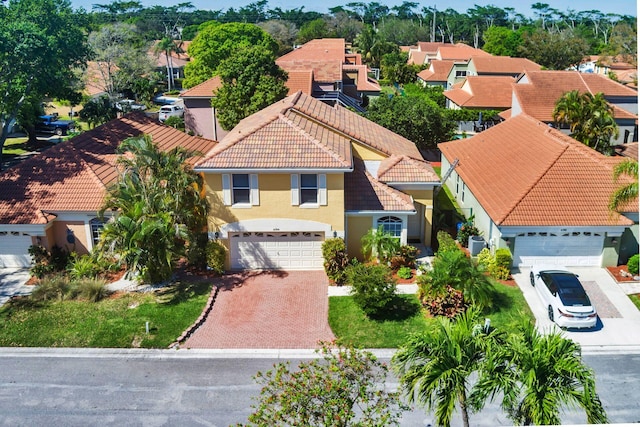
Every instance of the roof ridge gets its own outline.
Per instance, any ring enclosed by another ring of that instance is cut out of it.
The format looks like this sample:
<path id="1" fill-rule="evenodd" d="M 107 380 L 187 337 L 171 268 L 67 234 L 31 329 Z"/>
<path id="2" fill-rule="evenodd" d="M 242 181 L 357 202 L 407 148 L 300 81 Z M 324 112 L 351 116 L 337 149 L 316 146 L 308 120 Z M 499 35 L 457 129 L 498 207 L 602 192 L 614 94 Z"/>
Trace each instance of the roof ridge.
<path id="1" fill-rule="evenodd" d="M 279 117 L 290 127 L 300 133 L 304 137 L 315 145 L 323 151 L 329 154 L 333 158 L 348 167 L 353 167 L 348 163 L 347 159 L 344 159 L 332 150 L 327 146 L 314 138 L 309 134 L 299 127 L 294 125 L 294 123 L 283 114 L 281 113 Z M 293 114 L 298 113 L 297 110 L 293 110 Z"/>
<path id="2" fill-rule="evenodd" d="M 364 171 L 365 175 L 369 181 L 372 185 L 376 186 L 389 195 L 396 201 L 405 204 L 405 200 L 398 196 L 398 193 L 404 194 L 388 185 L 379 181 L 379 180 L 374 177 L 365 169 Z M 415 211 L 415 206 L 413 208 Z M 412 196 L 406 195 L 410 197 Z"/>
<path id="3" fill-rule="evenodd" d="M 394 167 L 402 160 L 401 155 L 400 155 L 393 154 L 388 157 L 384 159 L 381 162 L 381 166 L 384 162 L 384 160 L 396 158 L 394 160 L 389 162 L 390 163 L 387 168 L 382 169 L 378 169 L 378 178 L 382 176 L 386 173 L 388 172 Z"/>

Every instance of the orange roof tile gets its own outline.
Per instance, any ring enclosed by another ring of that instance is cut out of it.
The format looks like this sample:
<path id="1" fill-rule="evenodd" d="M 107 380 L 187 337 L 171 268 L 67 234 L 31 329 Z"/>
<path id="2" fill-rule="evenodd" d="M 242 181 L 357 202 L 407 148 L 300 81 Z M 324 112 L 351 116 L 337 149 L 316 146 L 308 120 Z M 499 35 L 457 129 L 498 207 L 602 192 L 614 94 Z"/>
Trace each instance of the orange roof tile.
<path id="1" fill-rule="evenodd" d="M 440 42 L 418 42 L 417 47 L 419 51 L 435 54 L 440 47 L 453 46 L 452 44 Z"/>
<path id="2" fill-rule="evenodd" d="M 414 159 L 404 156 L 392 155 L 381 162 L 377 172 L 377 179 L 382 182 L 389 183 L 414 183 L 435 182 L 439 183 L 440 179 L 428 161 Z"/>
<path id="3" fill-rule="evenodd" d="M 415 212 L 415 208 L 413 204 L 410 196 L 395 189 L 377 180 L 367 172 L 363 161 L 359 159 L 354 159 L 354 171 L 345 182 L 345 211 L 400 211 Z"/>
<path id="4" fill-rule="evenodd" d="M 344 39 L 338 38 L 324 38 L 311 40 L 300 47 L 278 58 L 277 63 L 280 61 L 284 62 L 313 60 L 314 61 L 335 61 L 344 62 L 346 51 L 346 44 Z"/>
<path id="5" fill-rule="evenodd" d="M 219 76 L 215 76 L 181 93 L 180 96 L 182 98 L 213 98 L 213 92 L 219 89 L 223 85 Z"/>
<path id="6" fill-rule="evenodd" d="M 357 90 L 365 92 L 378 92 L 381 90 L 380 86 L 376 80 L 368 76 L 368 67 L 365 65 L 343 65 L 343 71 L 357 71 Z"/>
<path id="7" fill-rule="evenodd" d="M 480 49 L 476 49 L 463 43 L 458 43 L 454 45 L 448 45 L 439 47 L 437 53 L 436 58 L 439 60 L 443 60 L 466 61 L 470 60 L 472 56 L 491 56 L 490 54 Z"/>
<path id="8" fill-rule="evenodd" d="M 631 143 L 621 144 L 613 147 L 618 155 L 619 155 L 633 159 L 637 161 L 639 152 L 638 149 L 638 142 L 633 142 Z"/>
<path id="9" fill-rule="evenodd" d="M 293 72 L 312 71 L 315 80 L 321 82 L 334 82 L 342 80 L 342 60 L 313 60 L 309 59 L 289 61 L 279 59 L 275 62 L 281 68 L 289 73 Z"/>
<path id="10" fill-rule="evenodd" d="M 409 52 L 409 56 L 407 62 L 407 63 L 411 65 L 414 64 L 421 65 L 425 64 L 428 53 L 415 50 L 413 50 Z"/>
<path id="11" fill-rule="evenodd" d="M 514 82 L 514 78 L 510 76 L 468 76 L 462 86 L 462 87 L 449 90 L 443 92 L 443 95 L 460 107 L 471 108 L 504 109 L 511 107 L 512 101 L 512 85 Z"/>
<path id="12" fill-rule="evenodd" d="M 300 91 L 306 94 L 311 95 L 313 90 L 313 70 L 309 69 L 310 70 L 300 70 L 302 71 L 292 70 L 288 71 L 288 79 L 286 85 L 289 90 L 288 95 L 292 95 L 299 91 Z"/>
<path id="13" fill-rule="evenodd" d="M 471 59 L 475 66 L 476 71 L 480 74 L 503 74 L 516 75 L 529 70 L 533 71 L 540 70 L 541 66 L 531 60 L 524 58 L 514 58 L 506 56 L 489 56 L 483 55 L 481 56 L 473 56 Z"/>
<path id="14" fill-rule="evenodd" d="M 42 224 L 51 218 L 44 214 L 68 211 L 96 212 L 102 204 L 106 187 L 116 179 L 116 148 L 125 138 L 147 134 L 151 135 L 154 142 L 163 150 L 169 150 L 178 146 L 202 153 L 207 152 L 215 145 L 214 141 L 188 135 L 171 127 L 163 125 L 141 113 L 130 113 L 124 117 L 112 121 L 51 148 L 20 163 L 0 174 L 0 224 Z M 198 159 L 192 159 L 192 163 Z"/>
<path id="15" fill-rule="evenodd" d="M 454 61 L 440 60 L 433 60 L 430 64 L 429 68 L 420 72 L 418 75 L 423 81 L 428 82 L 446 82 L 449 74 L 454 65 Z"/>
<path id="16" fill-rule="evenodd" d="M 622 159 L 605 156 L 531 117 L 521 114 L 491 128 L 473 137 L 439 144 L 442 154 L 451 162 L 458 158 L 459 162 L 455 170 L 495 223 L 504 226 L 592 226 L 631 225 L 632 221 L 621 215 L 612 215 L 608 209 L 609 196 L 619 184 L 614 183 L 612 177 L 613 165 Z"/>

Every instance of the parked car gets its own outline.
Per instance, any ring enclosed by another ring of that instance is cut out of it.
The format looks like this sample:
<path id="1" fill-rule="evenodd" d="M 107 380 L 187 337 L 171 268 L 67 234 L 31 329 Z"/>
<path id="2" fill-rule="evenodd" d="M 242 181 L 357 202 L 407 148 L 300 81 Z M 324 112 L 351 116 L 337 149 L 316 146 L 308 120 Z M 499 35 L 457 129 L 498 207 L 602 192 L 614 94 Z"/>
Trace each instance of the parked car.
<path id="1" fill-rule="evenodd" d="M 173 104 L 175 105 L 167 105 L 160 108 L 158 117 L 161 122 L 163 122 L 170 117 L 176 116 L 179 117 L 184 117 L 184 110 L 182 106 Z"/>
<path id="2" fill-rule="evenodd" d="M 129 99 L 124 99 L 116 102 L 115 107 L 120 111 L 126 112 L 135 111 L 143 111 L 147 108 L 144 104 L 140 104 L 133 100 Z"/>
<path id="3" fill-rule="evenodd" d="M 74 129 L 75 125 L 73 121 L 69 120 L 58 120 L 58 113 L 53 113 L 55 114 L 39 116 L 39 120 L 36 122 L 35 127 L 36 132 L 41 133 L 49 133 L 54 134 L 60 136 L 66 134 Z"/>
<path id="4" fill-rule="evenodd" d="M 562 328 L 592 328 L 596 326 L 597 320 L 597 313 L 588 296 L 577 276 L 569 271 L 551 268 L 540 268 L 531 270 L 530 277 L 531 283 L 536 289 L 541 300 L 547 309 L 549 319 Z"/>

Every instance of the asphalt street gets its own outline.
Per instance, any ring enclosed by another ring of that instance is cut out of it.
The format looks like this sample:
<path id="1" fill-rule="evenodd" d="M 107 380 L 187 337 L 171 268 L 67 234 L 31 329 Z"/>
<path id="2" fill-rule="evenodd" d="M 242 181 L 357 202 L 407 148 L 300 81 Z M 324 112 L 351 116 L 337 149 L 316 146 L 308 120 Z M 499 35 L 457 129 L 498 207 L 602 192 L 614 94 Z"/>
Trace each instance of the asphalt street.
<path id="1" fill-rule="evenodd" d="M 269 369 L 274 363 L 288 359 L 296 366 L 301 357 L 308 358 L 303 352 L 278 355 L 239 354 L 235 355 L 188 351 L 66 350 L 0 349 L 0 425 L 23 426 L 45 425 L 50 426 L 126 425 L 141 426 L 224 426 L 245 421 L 251 410 L 252 398 L 260 393 L 252 378 L 257 371 Z M 640 351 L 633 354 L 606 353 L 585 355 L 585 360 L 596 372 L 599 394 L 612 423 L 640 422 L 640 409 L 637 404 L 640 393 Z M 481 413 L 470 415 L 473 426 L 491 426 L 510 425 L 495 403 L 488 405 Z M 402 426 L 424 426 L 434 420 L 420 408 L 404 414 Z M 581 424 L 586 422 L 585 416 L 576 411 L 570 411 L 563 415 L 563 424 Z M 397 387 L 397 381 L 391 376 L 385 385 L 389 390 Z M 451 425 L 461 425 L 457 415 Z"/>

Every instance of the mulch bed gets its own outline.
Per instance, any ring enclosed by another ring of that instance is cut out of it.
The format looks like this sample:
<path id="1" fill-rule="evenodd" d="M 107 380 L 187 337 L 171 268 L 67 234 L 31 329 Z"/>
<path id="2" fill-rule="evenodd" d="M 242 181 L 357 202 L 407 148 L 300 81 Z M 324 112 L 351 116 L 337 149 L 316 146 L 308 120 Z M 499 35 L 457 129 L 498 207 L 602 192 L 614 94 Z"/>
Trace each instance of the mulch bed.
<path id="1" fill-rule="evenodd" d="M 629 273 L 626 265 L 621 265 L 614 267 L 606 267 L 610 274 L 618 283 L 625 282 L 634 282 L 633 276 Z"/>

